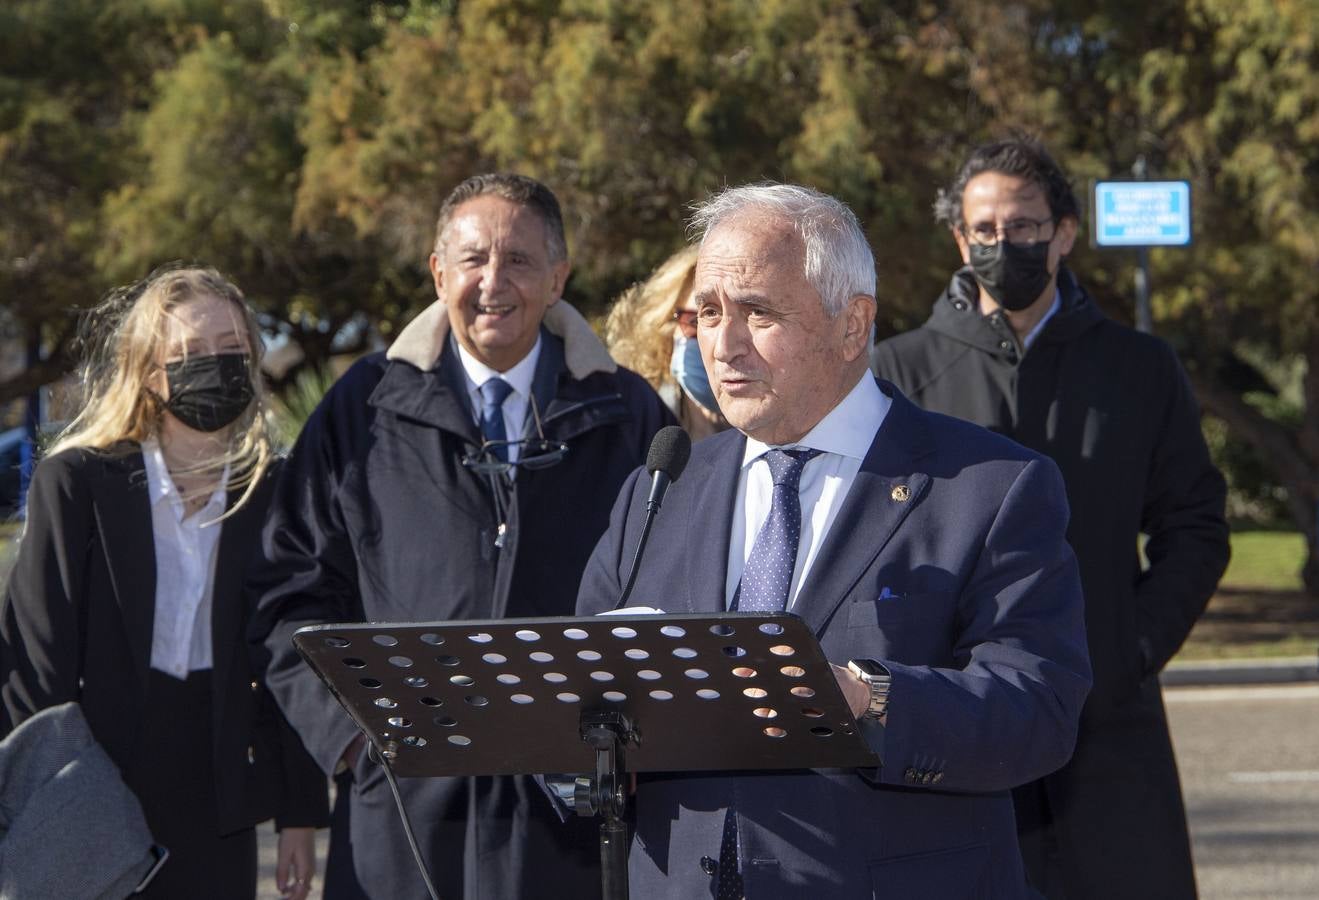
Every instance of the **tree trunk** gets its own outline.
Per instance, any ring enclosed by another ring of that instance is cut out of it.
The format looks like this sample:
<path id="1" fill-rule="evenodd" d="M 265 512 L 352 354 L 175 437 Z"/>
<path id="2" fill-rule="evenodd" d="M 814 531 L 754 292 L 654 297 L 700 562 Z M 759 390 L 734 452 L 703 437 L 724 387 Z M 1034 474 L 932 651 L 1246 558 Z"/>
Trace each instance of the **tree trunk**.
<path id="1" fill-rule="evenodd" d="M 73 333 L 71 328 L 58 339 L 50 352 L 41 361 L 10 378 L 0 381 L 0 406 L 15 400 L 23 399 L 40 388 L 57 380 L 73 369 L 74 362 L 68 353 L 68 345 Z"/>

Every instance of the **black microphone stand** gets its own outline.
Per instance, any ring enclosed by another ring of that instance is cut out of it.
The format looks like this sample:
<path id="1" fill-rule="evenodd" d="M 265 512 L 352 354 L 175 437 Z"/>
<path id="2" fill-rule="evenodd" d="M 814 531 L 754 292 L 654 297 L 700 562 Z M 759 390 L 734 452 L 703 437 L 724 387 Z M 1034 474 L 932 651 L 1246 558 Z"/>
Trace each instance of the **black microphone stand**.
<path id="1" fill-rule="evenodd" d="M 601 815 L 603 819 L 599 827 L 603 898 L 607 900 L 628 900 L 628 831 L 625 819 L 627 793 L 625 751 L 628 744 L 640 746 L 640 735 L 626 715 L 612 711 L 583 711 L 580 722 L 581 739 L 596 751 L 595 777 L 578 777 L 575 782 L 574 809 L 579 816 Z"/>

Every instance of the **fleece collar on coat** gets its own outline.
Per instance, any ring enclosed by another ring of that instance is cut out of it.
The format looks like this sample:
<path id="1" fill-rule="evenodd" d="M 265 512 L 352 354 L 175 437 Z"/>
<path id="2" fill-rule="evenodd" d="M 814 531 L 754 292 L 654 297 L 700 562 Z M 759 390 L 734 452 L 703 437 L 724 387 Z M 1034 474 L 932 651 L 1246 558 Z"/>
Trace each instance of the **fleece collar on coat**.
<path id="1" fill-rule="evenodd" d="M 617 366 L 586 320 L 567 302 L 561 300 L 549 307 L 543 321 L 544 328 L 563 340 L 566 366 L 574 379 L 581 380 L 595 372 L 614 373 Z M 431 371 L 439 359 L 449 332 L 447 308 L 442 300 L 437 300 L 424 310 L 405 327 L 386 354 L 387 359 L 407 362 L 422 371 Z"/>

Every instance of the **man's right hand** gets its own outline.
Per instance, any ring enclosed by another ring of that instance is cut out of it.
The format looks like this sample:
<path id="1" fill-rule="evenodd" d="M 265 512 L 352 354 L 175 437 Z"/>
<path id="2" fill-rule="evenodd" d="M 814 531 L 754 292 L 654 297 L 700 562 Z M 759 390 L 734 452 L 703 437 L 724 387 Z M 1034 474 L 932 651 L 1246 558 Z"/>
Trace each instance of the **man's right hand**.
<path id="1" fill-rule="evenodd" d="M 359 732 L 346 748 L 341 758 L 341 765 L 350 771 L 354 771 L 358 760 L 366 744 L 366 739 L 364 735 Z"/>

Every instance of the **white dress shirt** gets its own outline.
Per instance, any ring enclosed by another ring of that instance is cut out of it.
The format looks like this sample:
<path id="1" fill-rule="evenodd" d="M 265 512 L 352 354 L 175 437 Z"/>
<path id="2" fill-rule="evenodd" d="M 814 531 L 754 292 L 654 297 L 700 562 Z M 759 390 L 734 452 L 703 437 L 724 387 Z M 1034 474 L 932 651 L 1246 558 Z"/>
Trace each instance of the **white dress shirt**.
<path id="1" fill-rule="evenodd" d="M 150 666 L 177 679 L 186 679 L 189 672 L 212 668 L 212 594 L 216 556 L 226 502 L 227 467 L 218 487 L 199 511 L 187 517 L 184 502 L 171 477 L 157 441 L 147 441 L 142 444 L 151 512 L 156 575 L 154 616 Z"/>
<path id="2" fill-rule="evenodd" d="M 819 450 L 821 454 L 805 464 L 799 485 L 802 514 L 802 526 L 787 607 L 791 610 L 799 590 L 892 404 L 868 371 L 842 401 L 799 441 L 783 447 L 801 447 Z M 740 473 L 730 539 L 726 580 L 726 604 L 730 607 L 755 540 L 772 507 L 773 480 L 763 454 L 774 447 L 748 437 Z"/>
<path id="3" fill-rule="evenodd" d="M 539 335 L 532 348 L 524 358 L 506 372 L 499 372 L 481 363 L 457 342 L 459 357 L 466 377 L 468 393 L 476 421 L 479 427 L 483 402 L 479 387 L 491 378 L 500 377 L 513 389 L 502 405 L 507 439 L 513 441 L 523 438 L 530 404 L 531 393 L 536 367 L 541 350 L 541 339 Z M 509 450 L 509 460 L 515 463 L 520 454 L 518 445 L 510 445 Z M 508 474 L 515 474 L 516 468 Z"/>

